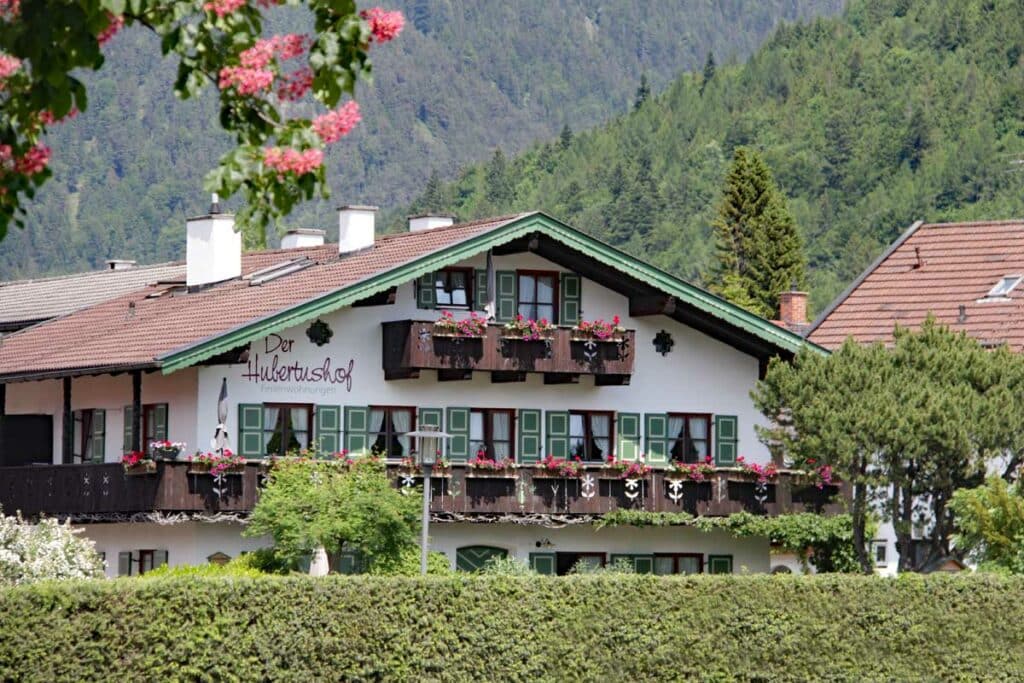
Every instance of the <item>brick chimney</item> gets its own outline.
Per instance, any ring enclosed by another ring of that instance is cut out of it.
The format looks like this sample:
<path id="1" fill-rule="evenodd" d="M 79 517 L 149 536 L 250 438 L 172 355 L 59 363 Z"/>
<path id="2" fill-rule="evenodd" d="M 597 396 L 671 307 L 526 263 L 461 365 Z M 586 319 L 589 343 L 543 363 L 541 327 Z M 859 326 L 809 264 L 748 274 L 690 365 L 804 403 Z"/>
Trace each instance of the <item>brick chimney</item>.
<path id="1" fill-rule="evenodd" d="M 779 306 L 779 320 L 786 327 L 794 331 L 798 330 L 807 324 L 807 303 L 808 293 L 801 291 L 795 291 L 795 289 L 780 293 Z"/>

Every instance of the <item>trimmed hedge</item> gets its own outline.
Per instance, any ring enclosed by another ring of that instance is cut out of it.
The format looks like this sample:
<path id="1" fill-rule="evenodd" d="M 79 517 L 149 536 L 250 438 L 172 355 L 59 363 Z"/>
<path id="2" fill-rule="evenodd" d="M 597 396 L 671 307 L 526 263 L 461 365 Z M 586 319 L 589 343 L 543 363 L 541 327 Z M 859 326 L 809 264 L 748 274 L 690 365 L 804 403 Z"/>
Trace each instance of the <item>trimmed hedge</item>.
<path id="1" fill-rule="evenodd" d="M 349 577 L 181 578 L 51 583 L 0 590 L 0 679 L 25 681 L 132 680 L 733 680 L 1021 680 L 1024 674 L 1024 578 L 985 575 L 882 578 L 850 576 L 580 576 L 564 578 L 460 575 L 449 577 Z"/>

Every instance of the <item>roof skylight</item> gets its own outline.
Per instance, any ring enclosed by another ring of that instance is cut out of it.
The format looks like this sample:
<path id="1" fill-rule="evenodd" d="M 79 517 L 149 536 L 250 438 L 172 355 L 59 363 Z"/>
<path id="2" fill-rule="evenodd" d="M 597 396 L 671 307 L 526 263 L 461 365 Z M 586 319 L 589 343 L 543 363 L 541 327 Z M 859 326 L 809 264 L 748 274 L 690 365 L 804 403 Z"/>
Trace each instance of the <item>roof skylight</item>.
<path id="1" fill-rule="evenodd" d="M 1009 275 L 1001 278 L 991 290 L 987 293 L 986 298 L 999 298 L 1006 297 L 1024 278 L 1022 275 Z"/>

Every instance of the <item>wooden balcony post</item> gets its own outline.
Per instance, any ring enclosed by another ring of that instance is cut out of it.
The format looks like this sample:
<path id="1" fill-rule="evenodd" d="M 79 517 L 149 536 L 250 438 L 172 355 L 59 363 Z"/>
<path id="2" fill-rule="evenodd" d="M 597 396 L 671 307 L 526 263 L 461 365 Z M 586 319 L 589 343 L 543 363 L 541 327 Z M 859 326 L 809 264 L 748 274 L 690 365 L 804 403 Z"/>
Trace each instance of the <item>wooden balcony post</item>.
<path id="1" fill-rule="evenodd" d="M 0 383 L 0 464 L 4 463 L 4 420 L 6 412 L 6 384 Z"/>
<path id="2" fill-rule="evenodd" d="M 132 382 L 132 414 L 131 437 L 131 450 L 136 451 L 142 451 L 142 426 L 143 420 L 141 394 L 141 370 L 136 370 L 131 372 Z"/>
<path id="3" fill-rule="evenodd" d="M 63 384 L 62 436 L 62 463 L 69 464 L 73 462 L 73 435 L 74 431 L 72 411 L 72 377 L 63 377 Z"/>

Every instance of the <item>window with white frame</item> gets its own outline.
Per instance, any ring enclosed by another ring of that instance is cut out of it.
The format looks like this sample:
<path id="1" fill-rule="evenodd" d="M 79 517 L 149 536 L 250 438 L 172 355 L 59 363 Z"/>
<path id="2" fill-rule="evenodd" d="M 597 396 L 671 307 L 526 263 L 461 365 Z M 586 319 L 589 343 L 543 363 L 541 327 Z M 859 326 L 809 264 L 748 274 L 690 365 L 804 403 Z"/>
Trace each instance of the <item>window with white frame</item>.
<path id="1" fill-rule="evenodd" d="M 506 458 L 514 458 L 514 442 L 512 425 L 513 411 L 509 409 L 472 409 L 470 413 L 469 435 L 471 455 L 478 457 L 482 455 L 487 458 L 500 461 Z"/>

